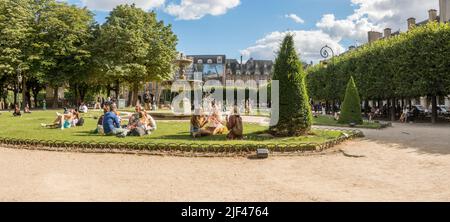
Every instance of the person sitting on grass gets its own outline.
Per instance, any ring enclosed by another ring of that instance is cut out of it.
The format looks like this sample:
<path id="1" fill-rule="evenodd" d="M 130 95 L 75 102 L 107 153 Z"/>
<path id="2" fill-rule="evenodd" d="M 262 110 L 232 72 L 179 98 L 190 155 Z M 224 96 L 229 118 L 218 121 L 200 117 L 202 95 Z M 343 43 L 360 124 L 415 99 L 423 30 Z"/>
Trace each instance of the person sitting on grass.
<path id="1" fill-rule="evenodd" d="M 214 101 L 212 104 L 212 112 L 209 118 L 208 119 L 209 126 L 207 128 L 211 133 L 213 135 L 223 134 L 225 130 L 225 126 L 222 123 L 222 115 L 220 109 L 215 103 Z"/>
<path id="2" fill-rule="evenodd" d="M 238 107 L 236 106 L 234 106 L 230 117 L 227 117 L 227 127 L 229 132 L 227 136 L 227 139 L 232 140 L 239 139 L 243 139 L 243 127 L 242 118 L 239 113 Z"/>
<path id="3" fill-rule="evenodd" d="M 20 117 L 22 114 L 18 105 L 16 104 L 14 108 L 13 116 L 16 117 Z"/>
<path id="4" fill-rule="evenodd" d="M 117 106 L 114 104 L 110 104 L 112 105 L 107 106 L 106 110 L 107 110 L 106 114 L 104 115 L 103 122 L 103 129 L 105 134 L 108 135 L 115 135 L 119 137 L 126 137 L 128 133 L 129 130 L 125 128 L 121 128 L 119 117 L 117 115 Z"/>
<path id="5" fill-rule="evenodd" d="M 148 121 L 146 112 L 143 110 L 140 104 L 137 104 L 135 108 L 135 113 L 130 116 L 128 125 L 126 127 L 129 131 L 129 135 L 134 136 L 144 136 L 146 133 L 146 126 Z"/>
<path id="6" fill-rule="evenodd" d="M 31 112 L 28 104 L 27 103 L 24 109 L 24 113 L 31 114 Z"/>
<path id="7" fill-rule="evenodd" d="M 152 116 L 148 114 L 147 115 L 147 119 L 146 132 L 148 135 L 152 133 L 152 132 L 157 130 L 157 126 L 156 122 Z"/>
<path id="8" fill-rule="evenodd" d="M 83 102 L 82 102 L 79 108 L 79 112 L 82 113 L 88 113 L 88 109 L 87 105 Z"/>
<path id="9" fill-rule="evenodd" d="M 334 119 L 335 121 L 339 121 L 340 115 L 340 113 L 339 112 L 335 112 L 334 115 Z"/>
<path id="10" fill-rule="evenodd" d="M 201 109 L 202 108 L 197 108 L 194 113 L 195 114 L 191 117 L 190 124 L 190 132 L 191 136 L 195 138 L 197 137 L 210 136 L 212 132 L 204 128 L 208 123 L 208 119 L 203 113 Z"/>
<path id="11" fill-rule="evenodd" d="M 103 115 L 101 115 L 98 119 L 97 123 L 97 127 L 94 131 L 95 135 L 96 134 L 104 135 L 103 124 L 104 115 L 108 112 L 107 109 L 107 105 L 104 104 L 103 107 Z"/>
<path id="12" fill-rule="evenodd" d="M 74 111 L 70 110 L 66 110 L 68 111 L 64 114 L 56 113 L 57 115 L 56 119 L 54 120 L 52 124 L 47 124 L 41 123 L 42 128 L 43 127 L 50 128 L 60 128 L 61 130 L 72 127 L 74 118 L 75 118 L 74 113 Z"/>

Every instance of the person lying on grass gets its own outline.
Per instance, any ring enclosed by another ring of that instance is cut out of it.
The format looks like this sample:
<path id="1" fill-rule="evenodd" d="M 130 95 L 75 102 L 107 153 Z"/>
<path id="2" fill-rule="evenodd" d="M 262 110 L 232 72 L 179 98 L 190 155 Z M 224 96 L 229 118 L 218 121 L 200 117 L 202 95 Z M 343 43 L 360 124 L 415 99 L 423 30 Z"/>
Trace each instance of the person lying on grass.
<path id="1" fill-rule="evenodd" d="M 52 124 L 47 124 L 41 123 L 41 126 L 47 128 L 60 128 L 61 130 L 73 127 L 76 127 L 78 123 L 80 118 L 79 113 L 75 110 L 72 109 L 65 111 L 65 114 L 56 113 L 57 115 L 56 119 L 54 120 Z"/>

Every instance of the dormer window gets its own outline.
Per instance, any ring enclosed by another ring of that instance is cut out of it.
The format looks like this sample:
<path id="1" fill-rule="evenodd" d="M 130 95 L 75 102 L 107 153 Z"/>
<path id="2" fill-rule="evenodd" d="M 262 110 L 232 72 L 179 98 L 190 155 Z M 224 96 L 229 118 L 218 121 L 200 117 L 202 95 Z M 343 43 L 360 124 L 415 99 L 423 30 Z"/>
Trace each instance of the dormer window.
<path id="1" fill-rule="evenodd" d="M 213 63 L 212 59 L 208 59 L 207 62 L 208 64 L 212 64 Z"/>
<path id="2" fill-rule="evenodd" d="M 217 58 L 217 63 L 222 64 L 223 62 L 222 57 L 220 56 L 218 57 Z"/>
<path id="3" fill-rule="evenodd" d="M 203 60 L 201 59 L 200 59 L 196 62 L 199 64 L 203 64 Z"/>

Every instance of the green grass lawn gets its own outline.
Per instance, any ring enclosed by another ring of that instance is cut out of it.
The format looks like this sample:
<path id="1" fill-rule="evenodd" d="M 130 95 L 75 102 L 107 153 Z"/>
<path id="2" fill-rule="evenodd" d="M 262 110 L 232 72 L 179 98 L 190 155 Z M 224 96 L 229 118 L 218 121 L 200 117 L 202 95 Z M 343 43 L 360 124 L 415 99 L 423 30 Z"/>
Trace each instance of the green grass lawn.
<path id="1" fill-rule="evenodd" d="M 245 124 L 244 128 L 245 140 L 231 141 L 226 140 L 226 135 L 220 135 L 194 139 L 189 136 L 189 123 L 185 121 L 158 121 L 158 130 L 151 135 L 140 137 L 135 137 L 119 138 L 112 136 L 104 136 L 93 134 L 97 120 L 93 118 L 100 116 L 101 112 L 94 112 L 84 115 L 85 121 L 85 125 L 81 127 L 66 129 L 47 129 L 40 126 L 41 123 L 50 123 L 55 119 L 56 115 L 55 111 L 35 111 L 31 114 L 23 114 L 22 117 L 13 117 L 10 112 L 5 112 L 0 115 L 0 137 L 27 139 L 52 140 L 62 141 L 105 142 L 120 142 L 157 143 L 155 144 L 167 143 L 224 144 L 250 144 L 305 143 L 322 143 L 328 140 L 334 139 L 342 135 L 342 132 L 338 131 L 313 130 L 312 135 L 308 136 L 285 138 L 271 138 L 260 134 L 268 128 L 255 124 Z"/>
<path id="2" fill-rule="evenodd" d="M 321 116 L 321 115 L 316 118 L 313 118 L 313 123 L 314 125 L 327 126 L 346 127 L 350 127 L 349 126 L 348 124 L 339 124 L 333 117 L 329 116 Z M 370 122 L 364 121 L 363 125 L 356 125 L 355 128 L 361 128 L 378 129 L 382 128 L 382 124 L 374 122 Z"/>

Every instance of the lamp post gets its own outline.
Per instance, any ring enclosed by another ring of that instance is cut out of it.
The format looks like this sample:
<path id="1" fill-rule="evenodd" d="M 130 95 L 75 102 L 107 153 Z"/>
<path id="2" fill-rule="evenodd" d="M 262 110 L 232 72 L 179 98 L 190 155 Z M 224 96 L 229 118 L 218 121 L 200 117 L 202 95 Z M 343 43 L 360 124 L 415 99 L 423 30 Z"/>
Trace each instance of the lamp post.
<path id="1" fill-rule="evenodd" d="M 320 53 L 320 55 L 326 60 L 328 60 L 330 57 L 332 60 L 335 55 L 333 49 L 327 45 L 321 48 Z M 335 102 L 333 99 L 332 109 L 334 113 L 337 110 L 334 110 Z M 325 69 L 327 66 L 328 61 L 324 61 Z M 328 105 L 328 100 L 326 103 L 326 108 Z M 334 75 L 334 68 L 332 71 Z"/>
<path id="2" fill-rule="evenodd" d="M 320 51 L 321 56 L 325 59 L 326 59 L 330 58 L 331 55 L 331 58 L 334 57 L 335 54 L 334 53 L 333 49 L 327 45 L 325 45 Z"/>

